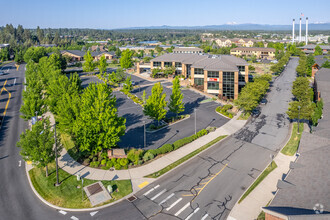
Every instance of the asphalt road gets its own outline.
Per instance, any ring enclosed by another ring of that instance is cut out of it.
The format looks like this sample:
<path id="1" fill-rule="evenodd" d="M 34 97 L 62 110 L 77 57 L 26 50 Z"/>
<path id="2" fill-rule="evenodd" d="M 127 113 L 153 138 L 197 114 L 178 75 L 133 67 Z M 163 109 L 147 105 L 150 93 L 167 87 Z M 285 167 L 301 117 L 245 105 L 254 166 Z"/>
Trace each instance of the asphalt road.
<path id="1" fill-rule="evenodd" d="M 275 81 L 268 98 L 268 104 L 261 109 L 262 113 L 257 119 L 253 120 L 244 128 L 236 134 L 217 144 L 213 147 L 154 182 L 136 194 L 137 199 L 132 203 L 125 201 L 99 211 L 92 217 L 89 212 L 70 212 L 63 215 L 57 211 L 43 205 L 33 194 L 28 185 L 23 164 L 19 167 L 19 149 L 15 147 L 20 133 L 25 126 L 23 120 L 19 118 L 18 110 L 20 106 L 23 75 L 22 69 L 17 73 L 13 72 L 13 76 L 17 76 L 18 84 L 9 90 L 13 94 L 5 125 L 0 133 L 0 171 L 1 179 L 0 216 L 4 219 L 70 219 L 74 216 L 78 219 L 204 219 L 226 219 L 233 206 L 243 192 L 255 179 L 270 161 L 270 155 L 275 153 L 280 149 L 275 143 L 282 143 L 286 140 L 285 130 L 288 134 L 288 120 L 285 114 L 288 104 L 292 97 L 290 92 L 292 83 L 295 77 L 295 69 L 299 60 L 295 58 L 290 60 L 288 66 L 281 76 Z"/>

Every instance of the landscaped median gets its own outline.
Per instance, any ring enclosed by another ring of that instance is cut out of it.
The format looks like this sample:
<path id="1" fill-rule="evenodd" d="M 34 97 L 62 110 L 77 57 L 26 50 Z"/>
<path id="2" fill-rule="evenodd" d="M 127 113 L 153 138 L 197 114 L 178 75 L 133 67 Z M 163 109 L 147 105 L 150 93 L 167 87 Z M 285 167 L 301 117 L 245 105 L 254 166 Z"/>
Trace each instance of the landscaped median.
<path id="1" fill-rule="evenodd" d="M 159 177 L 172 169 L 176 167 L 182 163 L 186 161 L 192 157 L 198 154 L 204 150 L 208 148 L 226 137 L 227 137 L 227 135 L 223 135 L 218 137 L 201 147 L 187 155 L 178 160 L 164 168 L 154 173 L 147 176 L 145 177 L 150 178 L 155 178 Z"/>
<path id="2" fill-rule="evenodd" d="M 92 208 L 89 200 L 83 191 L 83 201 L 82 198 L 82 194 L 81 181 L 77 181 L 77 177 L 66 172 L 59 168 L 59 180 L 61 184 L 60 186 L 54 186 L 56 180 L 55 163 L 49 165 L 49 175 L 47 178 L 45 175 L 45 170 L 42 168 L 34 168 L 29 171 L 29 175 L 33 186 L 40 196 L 48 202 L 56 206 L 64 208 L 80 209 L 87 208 Z M 131 182 L 130 180 L 117 180 L 113 181 L 101 181 L 105 187 L 111 185 L 114 193 L 111 193 L 112 199 L 105 202 L 96 206 L 101 206 L 118 200 L 133 192 L 132 191 Z M 84 179 L 84 186 L 89 185 L 99 181 L 95 180 Z"/>
<path id="3" fill-rule="evenodd" d="M 293 123 L 293 125 L 291 137 L 287 144 L 286 145 L 281 151 L 284 155 L 293 156 L 296 152 L 298 148 L 300 142 L 301 136 L 302 133 L 304 128 L 304 124 L 302 123 L 299 124 L 299 134 L 298 131 L 298 127 L 297 123 Z"/>
<path id="4" fill-rule="evenodd" d="M 269 174 L 278 166 L 276 164 L 273 160 L 270 165 L 265 169 L 253 183 L 249 188 L 243 195 L 238 202 L 239 203 L 240 203 L 255 189 L 267 176 Z"/>

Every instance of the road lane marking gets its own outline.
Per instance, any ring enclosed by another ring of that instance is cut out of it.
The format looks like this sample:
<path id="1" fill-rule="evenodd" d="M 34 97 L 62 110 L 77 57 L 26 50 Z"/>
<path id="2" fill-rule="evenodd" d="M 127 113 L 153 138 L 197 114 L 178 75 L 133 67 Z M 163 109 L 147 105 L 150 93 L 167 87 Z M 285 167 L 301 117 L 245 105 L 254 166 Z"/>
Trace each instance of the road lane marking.
<path id="1" fill-rule="evenodd" d="M 0 97 L 2 93 L 2 92 L 4 89 L 7 82 L 7 80 L 6 80 L 0 92 Z"/>
<path id="2" fill-rule="evenodd" d="M 15 77 L 13 85 L 17 84 L 16 83 L 16 79 Z"/>
<path id="3" fill-rule="evenodd" d="M 209 183 L 218 175 L 226 168 L 228 164 L 227 164 L 217 173 L 207 182 L 205 184 L 202 188 L 198 193 L 194 199 L 198 196 Z"/>
<path id="4" fill-rule="evenodd" d="M 64 215 L 66 215 L 68 213 L 62 210 L 61 210 L 58 212 Z"/>
<path id="5" fill-rule="evenodd" d="M 73 216 L 71 216 L 71 219 L 74 220 L 79 220 L 77 217 Z"/>
<path id="6" fill-rule="evenodd" d="M 91 212 L 90 215 L 93 216 L 97 213 L 99 212 L 97 211 L 93 212 Z"/>
<path id="7" fill-rule="evenodd" d="M 161 195 L 166 192 L 166 189 L 163 190 L 157 194 L 153 197 L 151 198 L 152 202 L 154 200 Z"/>
<path id="8" fill-rule="evenodd" d="M 184 206 L 180 209 L 180 210 L 175 213 L 175 216 L 177 216 L 183 212 L 189 205 L 190 207 L 190 202 L 189 202 Z"/>
<path id="9" fill-rule="evenodd" d="M 158 205 L 160 205 L 164 203 L 176 194 L 173 193 L 159 203 Z"/>
<path id="10" fill-rule="evenodd" d="M 194 214 L 198 212 L 200 208 L 199 207 L 195 209 L 185 220 L 189 220 Z"/>
<path id="11" fill-rule="evenodd" d="M 149 184 L 150 183 L 146 181 L 144 182 L 137 186 L 140 188 L 142 188 Z"/>
<path id="12" fill-rule="evenodd" d="M 205 214 L 201 219 L 201 220 L 205 220 L 208 216 L 208 214 Z"/>
<path id="13" fill-rule="evenodd" d="M 4 117 L 6 114 L 7 109 L 11 98 L 11 94 L 5 87 L 4 89 L 8 92 L 9 96 L 4 112 L 3 115 Z"/>
<path id="14" fill-rule="evenodd" d="M 19 167 L 21 167 L 21 160 L 17 161 L 19 162 Z"/>
<path id="15" fill-rule="evenodd" d="M 170 206 L 165 210 L 168 211 L 171 209 L 183 199 L 181 198 L 180 198 L 176 201 Z"/>
<path id="16" fill-rule="evenodd" d="M 145 196 L 149 194 L 154 190 L 160 186 L 158 185 L 154 187 L 142 195 L 144 195 Z"/>

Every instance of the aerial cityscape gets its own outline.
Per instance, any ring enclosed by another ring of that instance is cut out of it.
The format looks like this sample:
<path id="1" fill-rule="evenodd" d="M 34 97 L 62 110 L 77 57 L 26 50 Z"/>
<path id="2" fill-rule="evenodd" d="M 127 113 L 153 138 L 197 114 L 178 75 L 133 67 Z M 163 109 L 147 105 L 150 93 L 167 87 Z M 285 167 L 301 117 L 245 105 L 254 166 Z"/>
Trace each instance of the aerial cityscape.
<path id="1" fill-rule="evenodd" d="M 330 220 L 330 2 L 326 0 L 307 1 L 301 0 L 268 2 L 259 0 L 234 2 L 210 0 L 202 1 L 153 1 L 149 0 L 135 1 L 43 1 L 39 0 L 25 1 L 1 1 L 0 35 L 0 219 L 7 220 L 145 220 L 290 220 Z"/>

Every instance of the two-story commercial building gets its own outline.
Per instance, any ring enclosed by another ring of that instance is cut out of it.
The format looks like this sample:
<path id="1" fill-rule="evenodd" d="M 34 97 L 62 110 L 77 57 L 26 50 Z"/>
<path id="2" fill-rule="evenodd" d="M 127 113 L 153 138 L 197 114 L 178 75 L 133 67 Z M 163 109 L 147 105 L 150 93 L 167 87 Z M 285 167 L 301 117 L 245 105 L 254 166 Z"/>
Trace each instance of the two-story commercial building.
<path id="1" fill-rule="evenodd" d="M 239 92 L 249 80 L 248 72 L 248 63 L 243 59 L 234 56 L 226 55 L 214 55 L 192 54 L 178 54 L 172 53 L 162 55 L 151 60 L 150 65 L 150 69 L 158 68 L 163 69 L 171 66 L 175 67 L 175 74 L 182 75 L 186 78 L 190 78 L 191 82 L 191 85 L 198 87 L 205 92 L 212 94 L 217 95 L 221 98 L 234 99 L 238 97 Z M 138 65 L 138 73 L 139 71 L 139 63 Z"/>
<path id="2" fill-rule="evenodd" d="M 230 50 L 230 54 L 236 56 L 245 56 L 250 57 L 254 55 L 256 58 L 261 59 L 268 59 L 270 60 L 275 59 L 275 51 L 277 51 L 273 48 L 252 47 L 238 47 Z"/>

